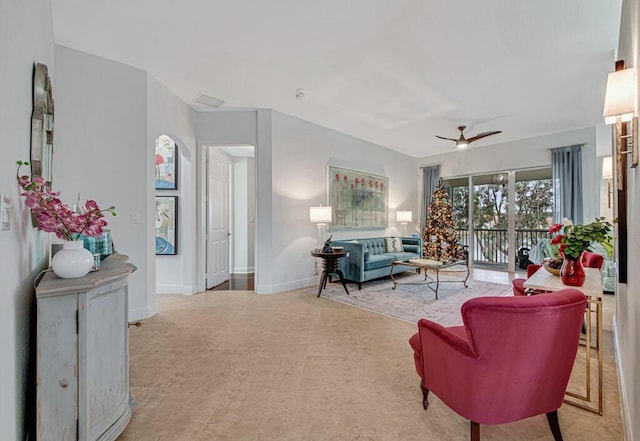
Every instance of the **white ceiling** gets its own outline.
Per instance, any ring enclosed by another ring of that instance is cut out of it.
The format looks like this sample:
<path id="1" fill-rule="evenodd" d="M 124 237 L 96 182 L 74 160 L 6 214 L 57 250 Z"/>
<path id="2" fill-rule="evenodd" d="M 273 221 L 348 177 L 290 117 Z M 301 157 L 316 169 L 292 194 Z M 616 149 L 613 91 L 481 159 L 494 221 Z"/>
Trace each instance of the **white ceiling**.
<path id="1" fill-rule="evenodd" d="M 452 150 L 453 142 L 436 139 L 434 135 L 458 137 L 457 125 L 468 124 L 467 137 L 490 130 L 503 130 L 501 134 L 478 141 L 471 148 L 551 133 L 601 125 L 606 74 L 613 70 L 619 30 L 621 0 L 539 0 L 533 1 L 489 0 L 331 0 L 52 0 L 55 43 L 145 69 L 195 109 L 212 110 L 193 101 L 201 93 L 225 100 L 220 110 L 242 108 L 270 108 L 418 157 Z M 297 88 L 304 88 L 305 99 L 296 99 Z"/>

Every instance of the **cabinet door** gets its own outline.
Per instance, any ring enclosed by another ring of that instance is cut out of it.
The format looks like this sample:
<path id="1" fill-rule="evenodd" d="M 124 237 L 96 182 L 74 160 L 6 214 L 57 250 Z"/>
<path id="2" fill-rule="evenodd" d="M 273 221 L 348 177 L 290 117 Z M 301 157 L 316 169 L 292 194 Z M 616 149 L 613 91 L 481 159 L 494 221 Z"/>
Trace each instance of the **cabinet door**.
<path id="1" fill-rule="evenodd" d="M 64 297 L 56 297 L 37 300 L 37 426 L 37 441 L 76 441 L 77 399 L 77 340 L 76 325 L 77 295 L 71 295 Z"/>
<path id="2" fill-rule="evenodd" d="M 95 440 L 113 430 L 115 426 L 128 423 L 131 415 L 129 402 L 128 364 L 127 295 L 126 279 L 94 289 L 79 297 L 80 326 L 79 353 L 80 364 L 79 407 L 81 412 L 79 422 L 80 440 Z"/>

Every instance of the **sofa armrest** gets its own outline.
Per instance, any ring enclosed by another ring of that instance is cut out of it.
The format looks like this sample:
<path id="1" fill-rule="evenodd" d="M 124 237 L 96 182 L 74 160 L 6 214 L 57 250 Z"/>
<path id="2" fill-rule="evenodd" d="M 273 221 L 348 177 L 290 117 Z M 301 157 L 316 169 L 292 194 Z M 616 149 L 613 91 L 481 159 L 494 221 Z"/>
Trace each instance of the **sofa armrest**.
<path id="1" fill-rule="evenodd" d="M 421 238 L 411 237 L 402 237 L 403 251 L 408 252 L 412 252 L 417 254 L 421 257 L 423 257 L 423 246 Z"/>
<path id="2" fill-rule="evenodd" d="M 364 281 L 365 254 L 369 252 L 365 252 L 363 243 L 351 241 L 333 241 L 331 246 L 341 246 L 349 254 L 344 258 L 339 259 L 339 265 L 345 279 L 347 280 L 359 282 Z"/>

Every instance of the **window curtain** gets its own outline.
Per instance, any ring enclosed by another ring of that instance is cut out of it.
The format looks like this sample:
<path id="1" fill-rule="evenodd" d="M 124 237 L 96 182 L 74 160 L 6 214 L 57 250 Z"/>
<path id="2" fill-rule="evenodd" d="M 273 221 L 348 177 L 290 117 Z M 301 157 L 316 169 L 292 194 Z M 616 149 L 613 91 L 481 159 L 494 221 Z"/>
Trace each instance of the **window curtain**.
<path id="1" fill-rule="evenodd" d="M 425 227 L 426 226 L 429 214 L 428 210 L 432 200 L 432 196 L 440 180 L 440 165 L 435 165 L 433 166 L 428 166 L 422 167 L 423 177 L 422 175 L 423 188 L 420 223 L 421 229 L 421 234 Z"/>
<path id="2" fill-rule="evenodd" d="M 582 173 L 581 169 L 582 165 L 582 148 L 584 144 L 570 146 L 555 148 L 551 149 L 552 155 L 552 174 L 554 198 L 554 222 L 559 223 L 564 218 L 568 218 L 575 224 L 583 224 L 583 192 Z"/>

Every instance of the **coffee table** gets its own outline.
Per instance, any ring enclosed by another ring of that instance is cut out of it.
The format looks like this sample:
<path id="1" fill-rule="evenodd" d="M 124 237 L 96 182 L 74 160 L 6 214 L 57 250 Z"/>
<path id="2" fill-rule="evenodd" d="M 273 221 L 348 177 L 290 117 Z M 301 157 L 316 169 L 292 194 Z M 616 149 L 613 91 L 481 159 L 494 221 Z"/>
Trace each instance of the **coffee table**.
<path id="1" fill-rule="evenodd" d="M 465 288 L 468 287 L 467 282 L 470 272 L 468 264 L 468 260 L 459 260 L 446 263 L 430 259 L 414 258 L 407 261 L 393 261 L 392 264 L 390 276 L 394 284 L 393 289 L 395 289 L 398 284 L 424 284 L 434 291 L 436 300 L 438 299 L 438 291 L 440 282 L 439 275 L 439 271 L 459 265 L 464 265 L 466 268 L 466 274 L 464 280 L 441 281 L 444 282 L 462 282 Z M 425 282 L 415 283 L 398 283 L 394 277 L 394 267 L 400 265 L 414 267 L 420 269 L 424 269 L 425 273 Z M 435 272 L 435 279 L 428 275 L 428 270 L 431 270 Z M 435 283 L 435 288 L 431 285 Z"/>

